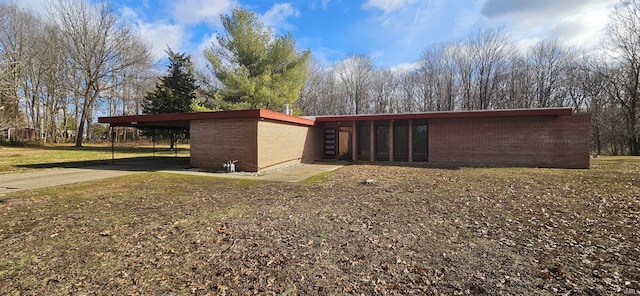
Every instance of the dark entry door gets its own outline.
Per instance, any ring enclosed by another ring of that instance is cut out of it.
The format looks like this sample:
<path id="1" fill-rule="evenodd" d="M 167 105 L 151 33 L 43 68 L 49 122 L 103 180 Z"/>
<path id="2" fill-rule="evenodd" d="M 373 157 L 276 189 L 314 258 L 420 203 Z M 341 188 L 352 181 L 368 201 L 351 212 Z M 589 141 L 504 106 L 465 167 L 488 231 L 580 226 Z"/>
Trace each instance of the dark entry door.
<path id="1" fill-rule="evenodd" d="M 337 128 L 324 128 L 324 135 L 323 140 L 324 152 L 323 157 L 326 159 L 335 159 L 337 156 L 338 141 L 337 132 Z"/>

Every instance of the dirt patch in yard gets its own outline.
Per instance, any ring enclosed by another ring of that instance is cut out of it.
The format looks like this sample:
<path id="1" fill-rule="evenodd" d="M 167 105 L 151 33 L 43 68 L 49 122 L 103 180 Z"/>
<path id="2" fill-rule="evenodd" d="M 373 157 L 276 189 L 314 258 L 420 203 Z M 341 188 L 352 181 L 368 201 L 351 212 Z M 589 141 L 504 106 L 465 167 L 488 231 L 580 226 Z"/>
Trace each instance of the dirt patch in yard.
<path id="1" fill-rule="evenodd" d="M 304 184 L 287 184 L 151 173 L 9 195 L 0 203 L 0 294 L 253 294 L 267 295 L 324 294 L 406 295 L 473 294 L 507 295 L 548 294 L 607 295 L 640 292 L 640 188 L 640 167 L 637 160 L 600 160 L 589 170 L 521 169 L 445 169 L 360 165 L 348 166 Z"/>

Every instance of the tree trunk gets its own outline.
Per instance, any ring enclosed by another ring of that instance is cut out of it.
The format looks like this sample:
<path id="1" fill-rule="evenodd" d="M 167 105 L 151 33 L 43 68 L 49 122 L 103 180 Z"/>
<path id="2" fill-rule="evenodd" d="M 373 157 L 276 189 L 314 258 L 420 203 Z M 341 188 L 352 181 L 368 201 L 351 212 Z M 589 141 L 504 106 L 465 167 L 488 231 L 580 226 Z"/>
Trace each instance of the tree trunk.
<path id="1" fill-rule="evenodd" d="M 81 116 L 76 133 L 77 131 L 75 142 L 75 147 L 82 147 L 82 144 L 83 140 L 85 116 L 83 112 L 81 115 Z"/>
<path id="2" fill-rule="evenodd" d="M 170 150 L 173 151 L 175 146 L 176 140 L 176 136 L 174 132 L 172 130 L 170 133 Z"/>
<path id="3" fill-rule="evenodd" d="M 78 123 L 77 133 L 75 143 L 75 147 L 82 147 L 83 137 L 84 135 L 85 123 L 87 119 L 87 115 L 90 111 L 89 110 L 91 106 L 92 99 L 90 95 L 90 90 L 91 86 L 86 86 L 87 88 L 84 94 L 84 101 L 81 114 Z"/>

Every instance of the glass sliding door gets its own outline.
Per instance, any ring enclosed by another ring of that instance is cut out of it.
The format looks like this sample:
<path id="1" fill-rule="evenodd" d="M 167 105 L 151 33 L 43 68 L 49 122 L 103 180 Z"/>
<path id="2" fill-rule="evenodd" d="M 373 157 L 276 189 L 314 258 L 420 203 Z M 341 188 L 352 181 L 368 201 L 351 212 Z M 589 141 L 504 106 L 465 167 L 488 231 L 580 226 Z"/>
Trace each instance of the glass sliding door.
<path id="1" fill-rule="evenodd" d="M 357 123 L 357 155 L 359 160 L 370 160 L 371 151 L 370 150 L 370 127 L 369 122 Z"/>
<path id="2" fill-rule="evenodd" d="M 426 120 L 417 120 L 413 122 L 412 133 L 412 142 L 413 156 L 412 154 L 413 161 L 428 161 L 428 125 Z"/>
<path id="3" fill-rule="evenodd" d="M 389 126 L 388 121 L 381 121 L 375 123 L 375 160 L 382 161 L 389 161 Z"/>
<path id="4" fill-rule="evenodd" d="M 408 161 L 409 140 L 408 137 L 408 122 L 404 121 L 395 121 L 393 128 L 393 143 L 394 161 Z"/>

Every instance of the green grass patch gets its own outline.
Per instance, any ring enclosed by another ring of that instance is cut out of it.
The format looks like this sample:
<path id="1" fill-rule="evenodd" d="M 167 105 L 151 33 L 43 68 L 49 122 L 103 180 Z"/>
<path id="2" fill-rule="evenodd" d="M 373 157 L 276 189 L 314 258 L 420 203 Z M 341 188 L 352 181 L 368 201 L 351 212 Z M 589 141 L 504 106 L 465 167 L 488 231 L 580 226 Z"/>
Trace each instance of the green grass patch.
<path id="1" fill-rule="evenodd" d="M 326 180 L 326 176 L 330 175 L 332 173 L 336 171 L 334 170 L 335 171 L 324 172 L 310 177 L 302 181 L 302 183 L 320 183 Z"/>
<path id="2" fill-rule="evenodd" d="M 43 146 L 33 146 L 29 145 L 21 146 L 0 146 L 0 173 L 16 172 L 29 170 L 34 168 L 49 167 L 64 167 L 64 164 L 69 164 L 73 166 L 83 166 L 100 164 L 110 161 L 112 158 L 117 159 L 128 159 L 151 158 L 154 154 L 154 148 L 149 146 L 131 147 L 130 146 L 120 147 L 116 146 L 112 156 L 112 147 L 107 143 L 103 144 L 88 144 L 83 147 L 76 147 L 70 144 L 51 145 Z M 178 156 L 181 157 L 189 156 L 189 147 L 186 145 L 179 145 L 177 151 L 172 151 L 167 148 L 159 147 L 156 148 L 155 156 L 160 157 Z"/>

